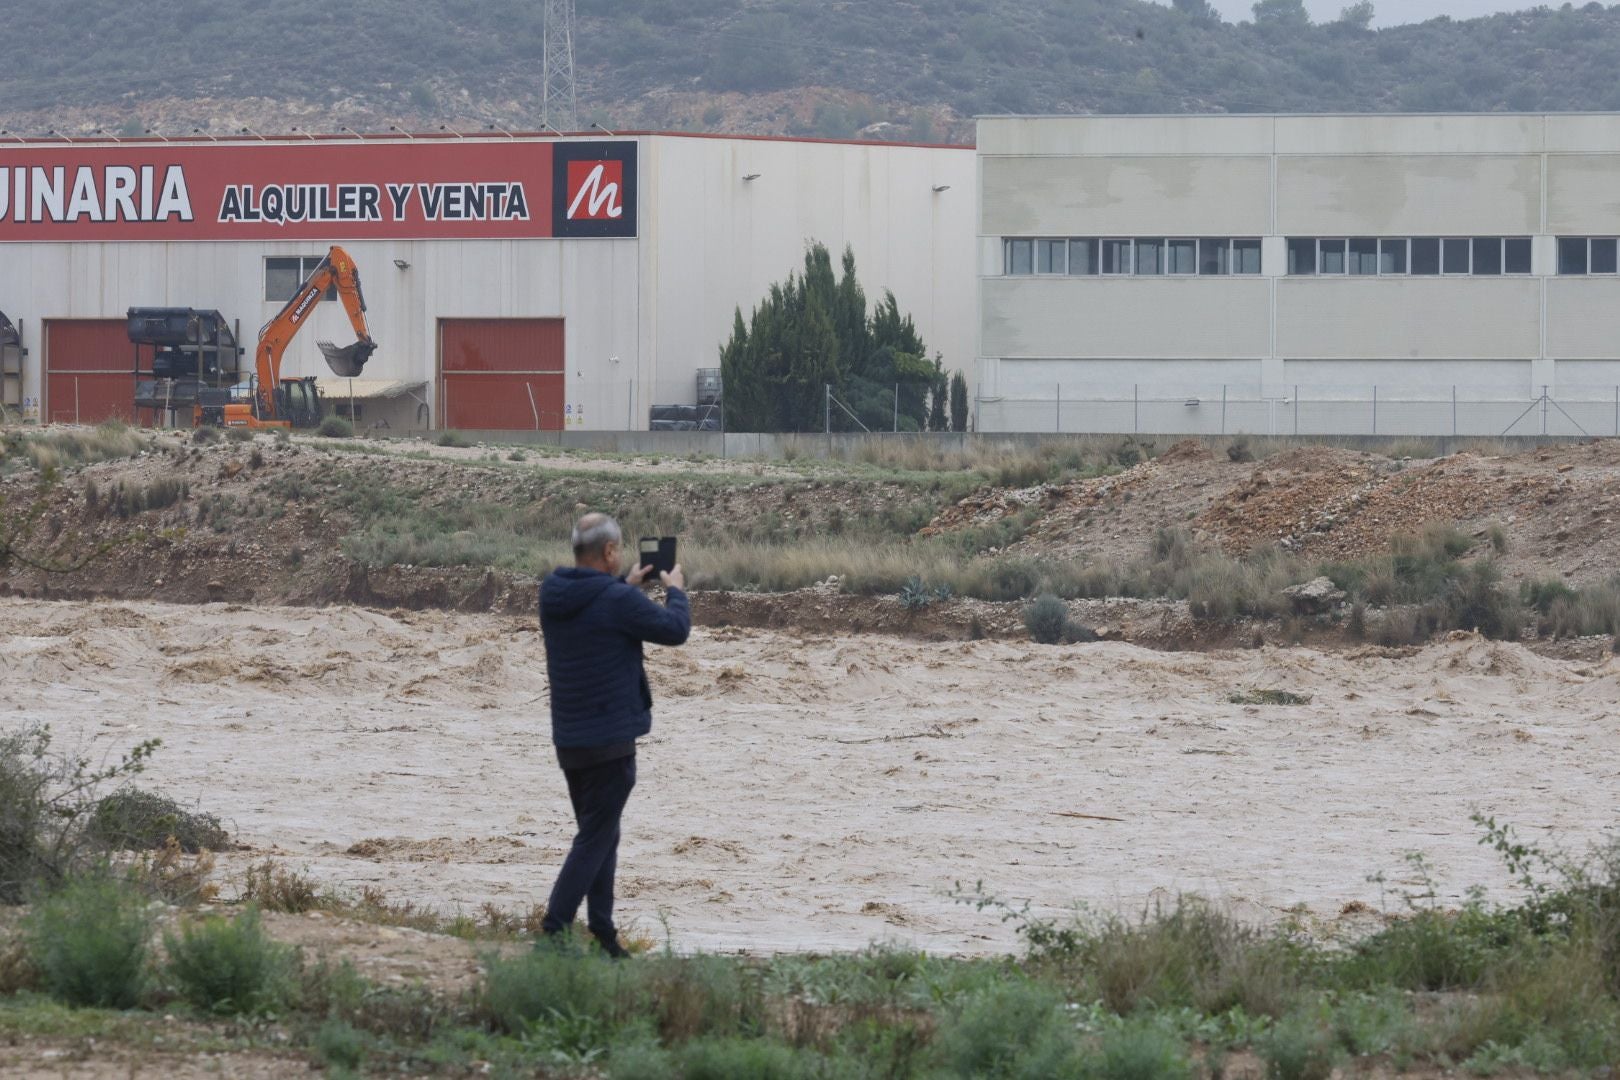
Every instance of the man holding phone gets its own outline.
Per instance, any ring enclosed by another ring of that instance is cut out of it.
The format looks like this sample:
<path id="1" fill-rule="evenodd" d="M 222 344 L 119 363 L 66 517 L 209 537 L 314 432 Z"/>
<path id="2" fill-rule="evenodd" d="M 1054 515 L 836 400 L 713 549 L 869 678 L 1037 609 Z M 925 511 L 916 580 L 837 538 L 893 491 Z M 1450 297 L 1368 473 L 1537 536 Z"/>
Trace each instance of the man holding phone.
<path id="1" fill-rule="evenodd" d="M 555 569 L 539 586 L 539 610 L 547 661 L 554 747 L 566 780 L 578 830 L 550 896 L 542 932 L 551 937 L 571 928 L 582 900 L 587 905 L 587 926 L 604 951 L 617 959 L 625 956 L 613 920 L 614 884 L 622 813 L 636 781 L 636 740 L 650 731 L 652 698 L 643 663 L 643 644 L 684 645 L 690 633 L 690 612 L 680 565 L 656 573 L 668 592 L 664 606 L 657 605 L 640 588 L 656 569 L 644 563 L 622 578 L 623 534 L 613 517 L 593 513 L 581 518 L 571 532 L 575 566 Z"/>

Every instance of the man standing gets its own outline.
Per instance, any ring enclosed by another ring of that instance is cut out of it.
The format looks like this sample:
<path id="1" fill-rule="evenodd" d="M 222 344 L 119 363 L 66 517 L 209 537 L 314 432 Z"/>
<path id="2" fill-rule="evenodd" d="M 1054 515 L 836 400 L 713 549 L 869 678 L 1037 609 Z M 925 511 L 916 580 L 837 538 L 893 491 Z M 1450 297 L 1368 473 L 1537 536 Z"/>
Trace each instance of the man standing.
<path id="1" fill-rule="evenodd" d="M 636 781 L 636 739 L 650 731 L 652 698 L 643 663 L 643 642 L 679 647 L 690 633 L 690 613 L 681 566 L 659 576 L 668 593 L 665 606 L 658 606 L 639 588 L 652 567 L 638 566 L 626 577 L 619 576 L 623 547 L 622 531 L 613 517 L 588 513 L 571 531 L 576 566 L 554 570 L 540 585 L 539 608 L 547 660 L 554 747 L 566 780 L 578 830 L 550 896 L 542 931 L 550 937 L 571 928 L 582 900 L 587 904 L 587 926 L 604 951 L 617 959 L 625 956 L 613 920 L 614 886 L 621 815 Z"/>

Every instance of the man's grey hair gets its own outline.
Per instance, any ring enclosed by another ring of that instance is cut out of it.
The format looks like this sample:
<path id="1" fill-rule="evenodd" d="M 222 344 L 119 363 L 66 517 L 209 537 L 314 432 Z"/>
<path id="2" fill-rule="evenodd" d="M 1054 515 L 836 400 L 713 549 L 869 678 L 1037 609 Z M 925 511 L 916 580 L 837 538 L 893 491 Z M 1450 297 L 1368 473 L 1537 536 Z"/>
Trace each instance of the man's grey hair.
<path id="1" fill-rule="evenodd" d="M 573 529 L 570 537 L 575 558 L 601 556 L 609 543 L 622 543 L 622 531 L 615 519 L 605 514 L 593 513 L 580 518 Z"/>

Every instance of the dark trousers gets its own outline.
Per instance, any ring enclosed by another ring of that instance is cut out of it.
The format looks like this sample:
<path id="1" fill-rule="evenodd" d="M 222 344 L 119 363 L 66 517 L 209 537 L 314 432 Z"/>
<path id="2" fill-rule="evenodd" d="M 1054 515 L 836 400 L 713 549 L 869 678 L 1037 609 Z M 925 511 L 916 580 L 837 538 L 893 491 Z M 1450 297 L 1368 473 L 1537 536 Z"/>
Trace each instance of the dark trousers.
<path id="1" fill-rule="evenodd" d="M 630 756 L 586 768 L 564 770 L 578 830 L 552 891 L 542 929 L 547 933 L 561 932 L 573 924 L 582 900 L 587 904 L 587 926 L 593 935 L 604 942 L 617 940 L 613 919 L 614 889 L 621 816 L 636 781 L 636 757 Z"/>

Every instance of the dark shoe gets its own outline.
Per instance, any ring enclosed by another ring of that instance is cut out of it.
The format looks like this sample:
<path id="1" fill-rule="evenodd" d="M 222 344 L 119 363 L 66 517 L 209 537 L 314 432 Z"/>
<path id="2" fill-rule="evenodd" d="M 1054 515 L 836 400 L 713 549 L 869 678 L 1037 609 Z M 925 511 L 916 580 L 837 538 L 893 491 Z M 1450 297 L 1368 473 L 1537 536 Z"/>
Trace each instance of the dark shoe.
<path id="1" fill-rule="evenodd" d="M 611 936 L 597 936 L 596 940 L 599 947 L 609 958 L 616 960 L 629 959 L 631 954 L 619 943 L 616 934 Z"/>

